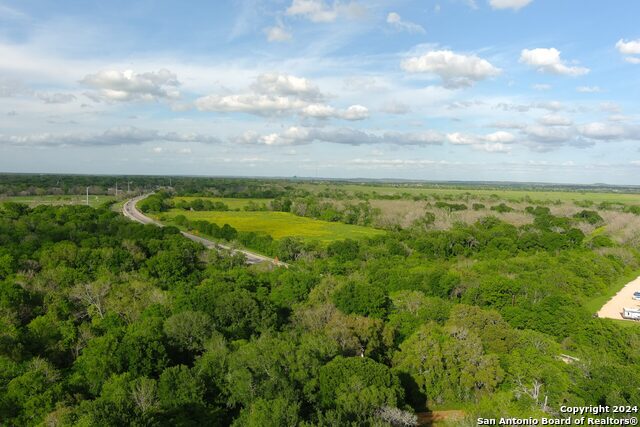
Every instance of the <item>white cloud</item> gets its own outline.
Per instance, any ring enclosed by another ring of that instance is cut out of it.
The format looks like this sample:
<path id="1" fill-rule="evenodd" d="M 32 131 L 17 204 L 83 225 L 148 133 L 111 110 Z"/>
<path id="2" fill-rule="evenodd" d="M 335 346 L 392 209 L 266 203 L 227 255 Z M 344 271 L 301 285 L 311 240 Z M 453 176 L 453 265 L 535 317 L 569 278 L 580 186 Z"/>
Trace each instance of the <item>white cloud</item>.
<path id="1" fill-rule="evenodd" d="M 546 91 L 551 89 L 552 87 L 551 85 L 547 84 L 535 84 L 531 87 L 535 90 L 542 91 Z"/>
<path id="2" fill-rule="evenodd" d="M 602 92 L 601 88 L 598 86 L 580 86 L 576 88 L 576 91 L 582 93 L 597 93 Z"/>
<path id="3" fill-rule="evenodd" d="M 281 26 L 272 26 L 274 27 L 269 27 L 265 29 L 265 33 L 269 42 L 284 42 L 292 40 L 292 34 L 285 29 Z"/>
<path id="4" fill-rule="evenodd" d="M 640 64 L 640 57 L 636 57 L 628 56 L 629 57 L 625 57 L 625 61 L 634 64 Z"/>
<path id="5" fill-rule="evenodd" d="M 489 3 L 493 9 L 509 9 L 518 10 L 530 4 L 534 0 L 489 0 Z"/>
<path id="6" fill-rule="evenodd" d="M 491 153 L 507 153 L 511 151 L 511 147 L 505 145 L 501 143 L 484 143 L 480 144 L 476 144 L 471 147 L 480 151 L 485 151 Z"/>
<path id="7" fill-rule="evenodd" d="M 317 23 L 323 23 L 334 22 L 340 16 L 354 18 L 362 16 L 365 12 L 365 8 L 354 1 L 347 3 L 343 3 L 339 1 L 334 1 L 330 6 L 323 0 L 293 0 L 291 4 L 286 10 L 286 15 L 293 16 L 300 16 Z"/>
<path id="8" fill-rule="evenodd" d="M 546 72 L 556 74 L 572 76 L 578 76 L 586 74 L 590 71 L 588 68 L 575 66 L 568 66 L 560 59 L 561 52 L 554 48 L 536 48 L 534 49 L 524 49 L 521 51 L 520 62 L 524 63 L 535 68 L 541 72 Z"/>
<path id="9" fill-rule="evenodd" d="M 316 85 L 304 78 L 289 75 L 269 73 L 260 75 L 250 87 L 252 92 L 241 94 L 204 96 L 195 101 L 196 107 L 202 111 L 227 112 L 241 112 L 264 116 L 291 114 L 298 114 L 304 117 L 320 119 L 336 118 L 353 121 L 369 118 L 369 110 L 361 105 L 353 105 L 343 110 L 337 109 L 321 101 L 325 98 Z"/>
<path id="10" fill-rule="evenodd" d="M 531 125 L 529 125 L 523 129 L 523 133 L 529 138 L 536 142 L 545 143 L 567 143 L 574 139 L 575 135 L 572 129 L 561 126 Z"/>
<path id="11" fill-rule="evenodd" d="M 615 46 L 621 54 L 630 55 L 640 55 L 640 39 L 625 41 L 624 39 L 620 39 Z"/>
<path id="12" fill-rule="evenodd" d="M 431 73 L 436 74 L 442 78 L 445 87 L 452 88 L 468 87 L 479 81 L 499 75 L 502 71 L 490 63 L 486 60 L 473 55 L 458 54 L 448 50 L 441 50 L 439 51 L 431 51 L 424 55 L 417 57 L 412 57 L 402 61 L 401 66 L 403 70 L 412 73 Z"/>
<path id="13" fill-rule="evenodd" d="M 62 104 L 71 102 L 77 99 L 75 95 L 67 93 L 50 93 L 40 92 L 36 94 L 38 98 L 48 104 Z"/>
<path id="14" fill-rule="evenodd" d="M 0 135 L 0 143 L 19 146 L 59 147 L 64 146 L 102 146 L 125 145 L 138 145 L 143 143 L 163 141 L 170 142 L 185 142 L 218 143 L 219 139 L 210 135 L 190 133 L 178 133 L 174 132 L 162 133 L 155 130 L 140 129 L 135 127 L 119 127 L 100 132 L 83 132 L 54 134 L 50 133 L 43 133 L 24 135 Z"/>
<path id="15" fill-rule="evenodd" d="M 386 22 L 395 29 L 399 31 L 406 31 L 410 33 L 425 33 L 424 29 L 421 25 L 411 22 L 403 20 L 399 14 L 395 12 L 390 12 L 387 16 Z"/>
<path id="16" fill-rule="evenodd" d="M 163 98 L 168 99 L 175 99 L 179 98 L 180 94 L 177 88 L 180 84 L 177 78 L 176 74 L 166 69 L 161 69 L 156 72 L 136 73 L 131 70 L 122 71 L 112 70 L 104 70 L 94 74 L 87 75 L 81 81 L 81 83 L 98 90 L 94 95 L 97 99 L 101 99 L 109 101 L 131 101 L 136 100 L 151 101 Z"/>
<path id="17" fill-rule="evenodd" d="M 636 139 L 640 134 L 632 135 L 632 130 L 621 125 L 608 123 L 592 122 L 579 126 L 578 129 L 579 133 L 583 136 L 591 139 L 602 140 L 618 140 L 627 138 Z"/>
<path id="18" fill-rule="evenodd" d="M 286 96 L 294 96 L 301 99 L 311 101 L 318 101 L 324 99 L 324 97 L 319 90 L 317 86 L 307 79 L 291 75 L 275 73 L 266 73 L 258 76 L 255 83 L 251 85 L 251 89 L 258 93 L 263 94 Z"/>
<path id="19" fill-rule="evenodd" d="M 477 138 L 473 136 L 467 135 L 457 132 L 449 133 L 446 136 L 448 142 L 455 145 L 470 145 L 475 144 L 478 142 Z"/>
<path id="20" fill-rule="evenodd" d="M 349 120 L 361 120 L 365 119 L 369 117 L 369 110 L 365 107 L 361 105 L 352 105 L 345 110 L 341 115 L 344 119 Z"/>
<path id="21" fill-rule="evenodd" d="M 512 143 L 516 140 L 516 137 L 512 134 L 508 132 L 504 131 L 496 131 L 496 132 L 488 134 L 484 136 L 484 140 L 488 142 L 497 143 L 501 143 L 505 144 Z"/>
<path id="22" fill-rule="evenodd" d="M 301 114 L 306 117 L 319 118 L 317 119 L 340 118 L 352 121 L 362 120 L 369 117 L 369 111 L 366 107 L 359 105 L 353 105 L 342 111 L 337 110 L 329 105 L 323 104 L 311 104 L 302 109 Z"/>
<path id="23" fill-rule="evenodd" d="M 282 132 L 262 135 L 252 131 L 246 132 L 239 137 L 233 138 L 232 141 L 237 143 L 276 146 L 292 146 L 309 144 L 315 142 L 325 142 L 346 145 L 388 144 L 397 145 L 414 145 L 418 146 L 442 144 L 444 137 L 441 133 L 434 131 L 425 131 L 417 133 L 408 133 L 392 132 L 376 133 L 348 128 L 329 128 L 297 127 L 293 126 Z"/>
<path id="24" fill-rule="evenodd" d="M 546 115 L 538 119 L 538 122 L 543 125 L 550 126 L 569 126 L 573 124 L 572 120 L 566 117 L 558 115 L 550 114 L 551 115 Z"/>
<path id="25" fill-rule="evenodd" d="M 298 99 L 280 96 L 257 94 L 239 94 L 226 96 L 212 95 L 199 98 L 195 102 L 196 107 L 201 111 L 222 112 L 241 112 L 259 115 L 275 115 L 303 109 L 307 104 L 306 102 Z"/>
<path id="26" fill-rule="evenodd" d="M 303 115 L 309 117 L 324 119 L 328 118 L 335 117 L 336 113 L 335 108 L 325 104 L 312 104 L 305 107 L 302 111 Z"/>
<path id="27" fill-rule="evenodd" d="M 516 137 L 509 132 L 500 131 L 481 136 L 465 134 L 458 132 L 448 133 L 446 136 L 447 141 L 451 144 L 456 145 L 466 145 L 476 150 L 497 153 L 505 153 L 510 151 L 512 149 L 507 145 L 516 141 Z"/>
<path id="28" fill-rule="evenodd" d="M 413 167 L 420 167 L 431 166 L 440 163 L 429 159 L 365 159 L 357 158 L 347 162 L 353 166 L 378 168 L 381 167 L 394 168 Z M 446 162 L 442 163 L 446 165 Z"/>

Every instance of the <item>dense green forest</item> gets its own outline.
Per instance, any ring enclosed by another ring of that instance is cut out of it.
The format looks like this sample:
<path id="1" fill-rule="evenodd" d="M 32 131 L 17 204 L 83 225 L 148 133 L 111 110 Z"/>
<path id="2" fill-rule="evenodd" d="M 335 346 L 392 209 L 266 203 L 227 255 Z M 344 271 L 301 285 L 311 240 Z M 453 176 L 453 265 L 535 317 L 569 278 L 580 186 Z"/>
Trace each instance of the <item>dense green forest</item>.
<path id="1" fill-rule="evenodd" d="M 262 265 L 246 266 L 241 255 L 211 251 L 181 236 L 177 228 L 134 224 L 108 208 L 29 206 L 5 202 L 0 208 L 0 419 L 4 425 L 94 425 L 381 426 L 416 426 L 417 414 L 428 410 L 459 409 L 466 415 L 454 425 L 475 425 L 475 417 L 559 415 L 559 406 L 638 404 L 640 400 L 640 328 L 594 317 L 584 304 L 640 268 L 640 252 L 632 243 L 620 243 L 602 233 L 585 234 L 580 227 L 601 225 L 603 218 L 586 208 L 569 217 L 556 216 L 545 206 L 529 205 L 530 224 L 514 225 L 489 214 L 470 224 L 456 223 L 446 230 L 433 228 L 429 214 L 411 227 L 391 229 L 386 234 L 366 240 L 344 240 L 325 245 L 304 243 L 295 239 L 268 240 L 268 252 L 290 262 L 289 269 Z M 286 188 L 267 194 L 264 186 L 258 185 L 244 196 L 274 198 L 283 210 L 294 196 Z M 222 240 L 249 239 L 231 227 L 208 230 Z M 140 205 L 149 211 L 162 211 L 167 197 L 160 195 Z M 215 184 L 230 196 L 238 197 L 238 185 L 227 191 L 223 180 Z M 267 243 L 244 241 L 247 246 Z"/>

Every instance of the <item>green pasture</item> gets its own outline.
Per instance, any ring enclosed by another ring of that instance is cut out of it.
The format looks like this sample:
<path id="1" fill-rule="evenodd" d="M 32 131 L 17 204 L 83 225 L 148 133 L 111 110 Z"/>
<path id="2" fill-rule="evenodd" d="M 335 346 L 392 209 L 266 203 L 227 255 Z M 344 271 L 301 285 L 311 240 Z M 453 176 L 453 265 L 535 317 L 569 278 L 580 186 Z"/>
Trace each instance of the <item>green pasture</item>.
<path id="1" fill-rule="evenodd" d="M 7 196 L 9 197 L 0 196 L 0 203 L 7 202 L 13 202 L 26 204 L 31 207 L 34 207 L 40 205 L 52 205 L 56 206 L 65 205 L 86 205 L 86 195 L 43 195 L 41 196 Z M 114 196 L 98 195 L 89 195 L 89 206 L 96 207 L 106 202 L 114 200 Z"/>
<path id="2" fill-rule="evenodd" d="M 501 200 L 516 202 L 530 200 L 534 201 L 551 202 L 559 200 L 563 202 L 572 201 L 591 201 L 595 203 L 605 202 L 631 204 L 640 204 L 640 194 L 608 192 L 532 190 L 477 188 L 471 186 L 467 188 L 426 186 L 417 185 L 407 186 L 398 185 L 336 184 L 323 184 L 303 183 L 299 186 L 311 192 L 319 192 L 326 189 L 335 190 L 342 190 L 354 194 L 359 192 L 371 195 L 391 196 L 405 193 L 411 195 L 427 195 L 464 197 L 464 196 L 488 199 L 496 197 Z"/>
<path id="3" fill-rule="evenodd" d="M 360 239 L 384 234 L 384 231 L 362 226 L 351 225 L 335 222 L 328 222 L 294 215 L 290 213 L 263 211 L 256 212 L 234 211 L 222 212 L 200 211 L 185 211 L 177 209 L 173 209 L 161 215 L 169 219 L 181 214 L 185 216 L 191 221 L 200 220 L 210 221 L 220 226 L 228 224 L 240 231 L 251 232 L 261 232 L 269 234 L 275 239 L 280 239 L 286 237 L 296 237 L 308 240 L 314 240 L 324 242 L 346 239 Z"/>
<path id="4" fill-rule="evenodd" d="M 263 198 L 233 198 L 211 197 L 183 196 L 176 196 L 171 199 L 176 202 L 181 200 L 185 201 L 190 202 L 197 199 L 206 200 L 213 202 L 221 202 L 225 204 L 232 210 L 239 209 L 241 210 L 251 202 L 253 202 L 259 205 L 264 204 L 268 206 L 271 199 Z"/>

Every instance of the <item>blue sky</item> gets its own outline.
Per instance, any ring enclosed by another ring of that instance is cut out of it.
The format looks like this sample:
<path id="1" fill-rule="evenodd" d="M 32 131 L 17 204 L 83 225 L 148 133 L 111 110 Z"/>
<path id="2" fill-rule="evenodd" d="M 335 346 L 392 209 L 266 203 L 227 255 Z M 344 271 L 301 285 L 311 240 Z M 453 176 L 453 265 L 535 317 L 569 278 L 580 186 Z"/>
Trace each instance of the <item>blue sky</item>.
<path id="1" fill-rule="evenodd" d="M 412 1 L 392 0 L 154 1 L 58 1 L 0 0 L 0 172 L 37 172 L 394 178 L 440 180 L 495 180 L 585 183 L 640 184 L 640 47 L 640 2 L 623 2 L 614 7 L 597 0 L 428 0 Z"/>

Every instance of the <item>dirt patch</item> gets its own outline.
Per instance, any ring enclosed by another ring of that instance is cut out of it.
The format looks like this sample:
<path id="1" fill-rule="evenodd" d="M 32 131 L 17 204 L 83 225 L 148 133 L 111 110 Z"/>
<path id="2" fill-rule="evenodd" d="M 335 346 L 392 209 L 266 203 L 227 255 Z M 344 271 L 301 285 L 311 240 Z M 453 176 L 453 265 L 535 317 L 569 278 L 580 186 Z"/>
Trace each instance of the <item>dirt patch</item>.
<path id="1" fill-rule="evenodd" d="M 448 410 L 446 411 L 436 411 L 417 413 L 418 419 L 418 425 L 428 427 L 433 426 L 437 426 L 440 422 L 460 420 L 465 417 L 465 412 L 461 410 Z"/>
<path id="2" fill-rule="evenodd" d="M 636 291 L 640 291 L 640 276 L 626 285 L 613 297 L 598 311 L 597 316 L 603 318 L 608 318 L 622 320 L 629 320 L 627 319 L 623 319 L 622 314 L 623 308 L 640 308 L 640 301 L 636 301 L 632 299 L 633 293 Z"/>

